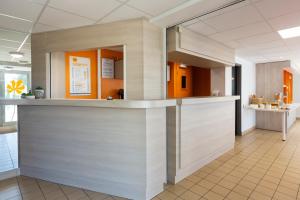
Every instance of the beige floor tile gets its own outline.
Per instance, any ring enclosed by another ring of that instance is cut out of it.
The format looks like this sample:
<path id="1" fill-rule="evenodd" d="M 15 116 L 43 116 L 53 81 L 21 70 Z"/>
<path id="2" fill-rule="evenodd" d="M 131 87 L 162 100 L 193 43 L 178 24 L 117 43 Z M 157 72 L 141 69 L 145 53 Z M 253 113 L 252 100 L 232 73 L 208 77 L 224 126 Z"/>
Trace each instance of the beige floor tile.
<path id="1" fill-rule="evenodd" d="M 294 198 L 296 198 L 298 193 L 298 189 L 293 190 L 293 189 L 288 188 L 284 186 L 280 186 L 277 188 L 277 192 L 279 192 L 288 196 L 290 196 Z"/>
<path id="2" fill-rule="evenodd" d="M 224 197 L 227 196 L 230 191 L 229 189 L 222 187 L 218 185 L 214 186 L 216 187 L 213 187 L 211 191 L 213 191 L 215 193 L 220 195 Z"/>
<path id="3" fill-rule="evenodd" d="M 196 183 L 200 182 L 203 178 L 200 177 L 195 175 L 190 175 L 192 176 L 188 176 L 186 179 L 194 183 Z"/>
<path id="4" fill-rule="evenodd" d="M 250 182 L 251 182 L 255 184 L 259 183 L 261 179 L 261 178 L 254 177 L 252 176 L 247 175 L 242 179 Z"/>
<path id="5" fill-rule="evenodd" d="M 230 190 L 232 190 L 237 184 L 230 181 L 224 180 L 221 181 L 217 184 L 219 185 L 226 188 Z"/>
<path id="6" fill-rule="evenodd" d="M 204 179 L 214 183 L 217 183 L 223 178 L 219 176 L 219 177 L 213 175 L 209 175 Z"/>
<path id="7" fill-rule="evenodd" d="M 226 199 L 235 200 L 247 200 L 248 198 L 247 197 L 233 191 L 231 192 L 230 192 L 228 196 L 227 195 Z"/>
<path id="8" fill-rule="evenodd" d="M 201 198 L 201 196 L 192 192 L 193 191 L 187 191 L 185 192 L 181 195 L 180 196 L 181 199 L 186 200 L 197 200 Z"/>
<path id="9" fill-rule="evenodd" d="M 216 185 L 215 183 L 208 181 L 204 179 L 204 180 L 201 181 L 197 184 L 208 189 L 210 189 Z"/>
<path id="10" fill-rule="evenodd" d="M 268 175 L 264 176 L 262 180 L 264 180 L 275 184 L 279 184 L 280 180 L 281 179 L 270 176 L 266 176 Z"/>
<path id="11" fill-rule="evenodd" d="M 173 193 L 178 196 L 179 196 L 184 193 L 187 189 L 179 185 L 173 185 L 169 187 L 168 186 L 167 191 L 168 191 Z M 194 187 L 193 185 L 192 187 Z"/>
<path id="12" fill-rule="evenodd" d="M 105 199 L 109 197 L 109 195 L 101 193 L 88 190 L 84 190 L 84 191 L 90 199 L 95 200 L 101 200 Z"/>
<path id="13" fill-rule="evenodd" d="M 224 199 L 224 197 L 211 191 L 207 193 L 204 197 L 205 198 L 208 200 L 220 200 Z"/>
<path id="14" fill-rule="evenodd" d="M 185 179 L 177 183 L 179 185 L 182 187 L 187 189 L 193 187 L 191 186 L 195 185 L 195 183 L 189 180 Z"/>
<path id="15" fill-rule="evenodd" d="M 198 185 L 195 185 L 191 187 L 190 190 L 191 191 L 201 196 L 203 196 L 210 190 L 202 186 Z"/>
<path id="16" fill-rule="evenodd" d="M 165 192 L 160 193 L 157 197 L 162 200 L 175 200 L 178 196 L 168 191 L 163 191 Z"/>
<path id="17" fill-rule="evenodd" d="M 279 192 L 276 192 L 273 197 L 273 199 L 278 200 L 295 200 L 295 198 Z"/>
<path id="18" fill-rule="evenodd" d="M 232 190 L 235 192 L 243 196 L 248 197 L 249 197 L 253 190 L 254 189 L 250 189 L 246 187 L 239 185 L 238 185 Z"/>
<path id="19" fill-rule="evenodd" d="M 272 197 L 262 194 L 258 192 L 252 192 L 250 196 L 250 199 L 259 200 L 271 200 Z"/>
<path id="20" fill-rule="evenodd" d="M 275 189 L 271 189 L 267 187 L 260 185 L 256 187 L 254 191 L 265 195 L 271 197 L 272 197 L 275 192 Z"/>

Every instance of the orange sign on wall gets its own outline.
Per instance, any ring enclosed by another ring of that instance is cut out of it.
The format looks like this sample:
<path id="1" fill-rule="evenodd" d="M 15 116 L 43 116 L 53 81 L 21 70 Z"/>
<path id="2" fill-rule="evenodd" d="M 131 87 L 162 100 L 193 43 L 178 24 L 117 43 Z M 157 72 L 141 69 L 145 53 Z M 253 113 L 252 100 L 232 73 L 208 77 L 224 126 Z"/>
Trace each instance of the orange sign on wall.
<path id="1" fill-rule="evenodd" d="M 65 55 L 66 76 L 66 91 L 65 96 L 66 98 L 75 99 L 97 99 L 98 97 L 97 75 L 97 50 L 93 50 L 89 51 L 85 51 L 71 52 L 66 52 Z M 89 94 L 81 94 L 83 95 L 77 94 L 72 94 L 71 91 L 71 86 L 70 82 L 71 80 L 70 71 L 71 73 L 70 59 L 73 59 L 77 57 L 79 57 L 85 60 L 89 60 L 91 62 L 89 63 L 90 67 L 89 72 L 87 71 L 84 72 L 86 76 L 89 76 L 88 79 L 90 81 L 89 86 Z"/>

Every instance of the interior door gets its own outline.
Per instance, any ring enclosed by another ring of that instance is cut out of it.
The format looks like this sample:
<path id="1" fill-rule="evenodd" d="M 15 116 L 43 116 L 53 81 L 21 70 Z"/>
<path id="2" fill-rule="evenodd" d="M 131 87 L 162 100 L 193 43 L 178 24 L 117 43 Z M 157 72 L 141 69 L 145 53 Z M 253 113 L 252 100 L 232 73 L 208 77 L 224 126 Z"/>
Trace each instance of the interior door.
<path id="1" fill-rule="evenodd" d="M 236 95 L 241 96 L 242 93 L 241 88 L 242 84 L 241 75 L 242 66 L 238 64 L 236 64 L 232 69 L 232 95 Z M 235 133 L 236 135 L 240 135 L 242 134 L 241 125 L 242 116 L 241 115 L 242 108 L 241 99 L 240 99 L 236 101 L 235 108 Z"/>

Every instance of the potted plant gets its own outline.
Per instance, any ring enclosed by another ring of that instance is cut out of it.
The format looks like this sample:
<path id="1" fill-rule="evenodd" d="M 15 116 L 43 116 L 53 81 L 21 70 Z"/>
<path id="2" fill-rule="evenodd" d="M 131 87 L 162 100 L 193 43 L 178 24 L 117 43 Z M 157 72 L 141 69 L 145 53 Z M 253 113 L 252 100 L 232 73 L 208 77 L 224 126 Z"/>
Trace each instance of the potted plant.
<path id="1" fill-rule="evenodd" d="M 35 99 L 35 95 L 33 94 L 31 90 L 29 90 L 29 92 L 25 94 L 25 99 Z"/>
<path id="2" fill-rule="evenodd" d="M 38 86 L 39 87 L 36 87 L 34 92 L 35 96 L 37 99 L 41 99 L 44 98 L 45 91 L 44 90 L 42 87 Z"/>

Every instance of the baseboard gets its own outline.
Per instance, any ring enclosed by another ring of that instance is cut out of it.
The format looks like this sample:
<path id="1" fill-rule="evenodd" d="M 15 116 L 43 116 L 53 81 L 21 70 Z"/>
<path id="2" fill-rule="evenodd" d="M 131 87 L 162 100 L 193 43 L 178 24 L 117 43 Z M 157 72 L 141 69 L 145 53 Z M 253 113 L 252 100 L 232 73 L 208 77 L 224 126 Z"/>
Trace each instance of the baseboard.
<path id="1" fill-rule="evenodd" d="M 245 131 L 242 132 L 242 136 L 247 134 L 250 133 L 256 129 L 256 126 L 254 126 L 250 128 L 245 130 Z"/>
<path id="2" fill-rule="evenodd" d="M 18 168 L 10 170 L 9 171 L 1 172 L 0 173 L 0 181 L 3 180 L 15 177 L 20 175 L 20 169 Z"/>

